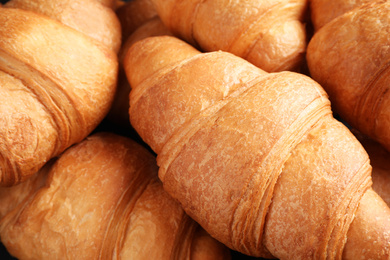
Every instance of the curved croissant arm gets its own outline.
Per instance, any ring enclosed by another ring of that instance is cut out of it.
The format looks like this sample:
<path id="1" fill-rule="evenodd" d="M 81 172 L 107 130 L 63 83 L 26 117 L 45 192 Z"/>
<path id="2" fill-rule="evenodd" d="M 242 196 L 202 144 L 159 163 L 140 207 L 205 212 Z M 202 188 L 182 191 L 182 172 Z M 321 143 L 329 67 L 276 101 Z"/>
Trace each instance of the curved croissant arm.
<path id="1" fill-rule="evenodd" d="M 122 128 L 132 129 L 129 119 L 129 95 L 131 88 L 128 81 L 125 73 L 123 69 L 123 60 L 125 55 L 130 47 L 137 41 L 147 37 L 165 35 L 172 35 L 162 23 L 159 17 L 154 17 L 147 22 L 143 25 L 142 25 L 131 35 L 124 42 L 118 55 L 119 62 L 120 68 L 118 79 L 117 89 L 113 103 L 109 112 L 106 118 Z"/>
<path id="2" fill-rule="evenodd" d="M 390 40 L 389 29 L 390 31 L 390 1 L 376 1 L 357 8 L 330 22 L 314 35 L 308 46 L 307 55 L 308 64 L 311 76 L 322 85 L 329 94 L 332 105 L 337 113 L 350 125 L 383 145 L 390 150 L 390 95 L 389 88 L 390 72 L 389 68 L 390 50 L 387 45 Z"/>
<path id="3" fill-rule="evenodd" d="M 49 18 L 27 11 L 10 8 L 0 8 L 0 77 L 0 146 L 0 185 L 12 185 L 23 181 L 33 174 L 51 158 L 55 157 L 71 145 L 84 139 L 101 121 L 108 112 L 113 99 L 116 85 L 118 67 L 117 56 L 105 46 L 73 29 Z"/>
<path id="4" fill-rule="evenodd" d="M 125 69 L 132 88 L 130 95 L 130 115 L 131 123 L 143 139 L 158 154 L 159 176 L 166 190 L 181 203 L 188 214 L 192 217 L 214 237 L 236 251 L 255 256 L 276 257 L 282 259 L 339 259 L 343 257 L 350 259 L 357 254 L 378 259 L 389 254 L 390 209 L 371 188 L 370 167 L 367 153 L 349 130 L 332 117 L 330 105 L 325 92 L 317 83 L 305 76 L 293 72 L 267 73 L 231 54 L 221 51 L 202 54 L 187 44 L 173 37 L 150 37 L 134 44 L 125 57 Z"/>
<path id="5" fill-rule="evenodd" d="M 154 8 L 150 0 L 133 0 L 135 1 L 130 1 L 121 6 L 117 11 L 118 17 L 122 24 L 123 42 L 120 50 L 118 54 L 119 66 L 119 71 L 117 89 L 111 109 L 107 116 L 108 120 L 123 129 L 129 129 L 133 132 L 129 119 L 129 95 L 131 87 L 129 84 L 123 69 L 123 59 L 129 47 L 135 42 L 146 37 L 162 35 L 171 35 L 171 34 L 158 17 Z"/>
<path id="6" fill-rule="evenodd" d="M 196 223 L 186 215 L 180 205 L 165 192 L 158 178 L 155 158 L 143 147 L 130 139 L 109 133 L 98 133 L 89 137 L 82 142 L 66 150 L 59 159 L 34 176 L 38 181 L 33 178 L 19 185 L 0 189 L 0 194 L 5 193 L 0 199 L 2 209 L 8 206 L 8 213 L 0 217 L 0 232 L 2 241 L 10 253 L 19 259 L 164 259 L 191 259 L 195 260 L 230 259 L 230 251 L 220 243 L 213 239 Z M 13 205 L 7 204 L 7 196 L 19 197 L 19 204 Z"/>
<path id="7" fill-rule="evenodd" d="M 362 5 L 374 1 L 372 0 L 335 0 L 331 1 L 327 0 L 310 0 L 310 8 L 311 20 L 315 31 L 317 31 L 326 24 L 335 18 L 357 7 Z"/>
<path id="8" fill-rule="evenodd" d="M 202 0 L 189 1 L 167 0 L 152 0 L 159 15 L 164 23 L 174 34 L 206 51 L 223 50 L 244 58 L 264 70 L 268 71 L 299 70 L 303 62 L 307 39 L 305 24 L 308 6 L 308 0 L 279 0 L 275 1 L 253 0 L 234 1 L 226 0 L 200 1 Z"/>
<path id="9" fill-rule="evenodd" d="M 73 28 L 101 42 L 117 53 L 119 50 L 121 43 L 121 25 L 114 11 L 110 8 L 105 6 L 100 2 L 96 0 L 82 0 L 78 1 L 66 0 L 55 1 L 47 0 L 31 0 L 27 1 L 23 0 L 10 0 L 3 6 L 5 7 L 18 8 L 42 14 L 47 16 Z"/>

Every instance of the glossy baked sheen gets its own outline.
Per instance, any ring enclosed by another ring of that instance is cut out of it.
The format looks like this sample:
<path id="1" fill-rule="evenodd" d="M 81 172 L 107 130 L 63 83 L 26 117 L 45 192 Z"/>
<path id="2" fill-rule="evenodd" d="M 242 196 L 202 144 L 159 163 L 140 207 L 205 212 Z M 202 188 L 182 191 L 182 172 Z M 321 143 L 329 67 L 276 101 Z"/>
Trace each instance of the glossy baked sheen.
<path id="1" fill-rule="evenodd" d="M 357 255 L 379 258 L 389 254 L 390 209 L 371 188 L 370 167 L 367 153 L 349 130 L 332 116 L 329 101 L 325 92 L 318 83 L 307 77 L 293 72 L 268 73 L 231 54 L 221 51 L 202 54 L 187 44 L 174 37 L 165 36 L 146 39 L 133 44 L 123 62 L 132 88 L 130 95 L 130 117 L 131 123 L 146 143 L 158 154 L 159 176 L 168 192 L 182 204 L 187 213 L 197 221 L 213 236 L 235 250 L 255 256 L 274 256 L 283 259 L 296 259 L 329 257 L 333 259 L 356 259 Z"/>

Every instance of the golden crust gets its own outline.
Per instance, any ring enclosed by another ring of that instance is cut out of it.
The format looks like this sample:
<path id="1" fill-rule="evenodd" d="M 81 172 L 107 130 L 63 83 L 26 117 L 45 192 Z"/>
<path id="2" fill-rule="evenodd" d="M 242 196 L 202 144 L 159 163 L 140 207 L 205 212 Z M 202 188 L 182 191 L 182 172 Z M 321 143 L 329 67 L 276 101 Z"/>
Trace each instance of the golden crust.
<path id="1" fill-rule="evenodd" d="M 10 211 L 0 220 L 0 232 L 2 241 L 10 253 L 20 259 L 57 259 L 61 258 L 78 259 L 150 259 L 150 257 L 161 259 L 189 259 L 190 255 L 205 252 L 210 259 L 229 259 L 229 250 L 202 231 L 198 224 L 188 217 L 178 203 L 166 193 L 157 177 L 157 169 L 155 157 L 143 147 L 130 139 L 109 133 L 99 133 L 89 137 L 82 142 L 66 150 L 47 171 L 37 173 L 46 181 L 31 188 L 28 196 L 24 196 L 23 190 L 17 186 L 5 188 L 9 194 L 28 198 L 10 209 Z M 1 205 L 8 203 L 6 198 L 0 197 Z M 25 182 L 20 187 L 28 188 L 32 186 Z"/>
<path id="2" fill-rule="evenodd" d="M 152 0 L 161 19 L 170 31 L 175 35 L 200 48 L 204 51 L 214 51 L 221 50 L 230 52 L 247 60 L 264 70 L 270 72 L 288 70 L 300 70 L 303 62 L 307 39 L 305 24 L 308 7 L 308 0 L 289 0 L 267 1 L 258 0 L 230 1 L 196 1 Z"/>
<path id="3" fill-rule="evenodd" d="M 378 199 L 377 193 L 365 196 L 371 185 L 371 168 L 367 154 L 361 145 L 346 127 L 332 117 L 329 101 L 325 92 L 314 80 L 294 72 L 266 73 L 244 60 L 226 52 L 199 53 L 183 48 L 184 55 L 176 59 L 169 50 L 178 51 L 184 43 L 170 36 L 161 36 L 138 41 L 130 48 L 124 62 L 132 89 L 130 96 L 130 117 L 132 124 L 143 139 L 158 154 L 159 176 L 169 194 L 179 201 L 188 214 L 192 217 L 214 237 L 233 249 L 250 255 L 286 259 L 326 258 L 341 259 L 343 254 L 354 255 L 367 249 L 366 257 L 379 258 L 389 254 L 389 238 L 386 229 L 390 223 L 390 209 Z M 374 203 L 383 214 L 380 223 L 376 223 L 370 231 L 367 217 L 364 221 L 356 220 L 371 213 L 366 207 L 358 207 L 363 198 L 366 203 Z M 355 230 L 365 230 L 371 234 L 377 232 L 375 247 L 363 242 Z M 345 246 L 359 243 L 359 248 Z M 355 231 L 348 232 L 351 226 Z"/>
<path id="4" fill-rule="evenodd" d="M 390 51 L 386 44 L 390 41 L 388 32 L 390 23 L 389 19 L 390 1 L 376 1 L 369 4 L 363 5 L 331 21 L 315 34 L 309 44 L 307 52 L 307 60 L 311 76 L 323 86 L 329 95 L 335 112 L 350 125 L 379 142 L 388 149 L 390 149 L 390 113 L 388 104 L 390 101 L 388 89 L 390 78 L 389 62 L 390 56 Z"/>
<path id="5" fill-rule="evenodd" d="M 374 1 L 372 0 L 342 0 L 338 1 L 320 0 L 310 0 L 310 10 L 311 18 L 315 31 L 317 31 L 326 24 L 335 18 L 345 13 L 350 11 L 355 8 L 367 3 Z"/>
<path id="6" fill-rule="evenodd" d="M 108 112 L 115 92 L 118 66 L 116 54 L 102 44 L 79 32 L 56 21 L 28 11 L 10 8 L 0 8 L 0 20 L 2 24 L 0 31 L 0 65 L 2 86 L 1 105 L 1 134 L 0 159 L 1 167 L 0 181 L 1 185 L 11 185 L 23 181 L 38 170 L 47 161 L 58 154 L 71 145 L 82 140 L 97 126 Z"/>
<path id="7" fill-rule="evenodd" d="M 101 42 L 117 53 L 119 50 L 121 43 L 121 25 L 114 11 L 95 0 L 86 0 L 78 1 L 64 0 L 58 1 L 36 0 L 29 1 L 17 0 L 11 0 L 4 5 L 4 7 L 17 8 L 30 11 L 37 13 L 42 14 L 73 28 L 78 31 L 82 32 L 91 37 Z"/>

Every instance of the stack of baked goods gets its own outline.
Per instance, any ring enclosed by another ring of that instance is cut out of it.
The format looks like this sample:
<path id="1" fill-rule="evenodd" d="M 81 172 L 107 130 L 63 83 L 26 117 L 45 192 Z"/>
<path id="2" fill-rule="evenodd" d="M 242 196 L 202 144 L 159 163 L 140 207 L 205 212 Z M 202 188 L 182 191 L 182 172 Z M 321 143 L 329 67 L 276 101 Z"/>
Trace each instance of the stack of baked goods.
<path id="1" fill-rule="evenodd" d="M 387 107 L 390 13 L 390 1 L 248 0 L 181 0 L 83 1 L 9 0 L 0 8 L 0 239 L 9 254 L 19 259 L 390 259 L 390 168 L 388 164 L 390 141 L 390 111 Z"/>

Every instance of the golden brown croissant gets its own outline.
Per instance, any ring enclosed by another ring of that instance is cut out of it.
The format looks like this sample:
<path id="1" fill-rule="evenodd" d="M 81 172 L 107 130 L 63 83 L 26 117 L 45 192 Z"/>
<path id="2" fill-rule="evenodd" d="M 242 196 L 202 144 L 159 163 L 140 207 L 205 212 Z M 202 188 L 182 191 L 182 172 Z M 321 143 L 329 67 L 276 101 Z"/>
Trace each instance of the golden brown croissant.
<path id="1" fill-rule="evenodd" d="M 308 0 L 276 0 L 272 1 L 256 0 L 243 0 L 239 1 L 221 0 L 204 1 L 152 0 L 159 15 L 167 28 L 177 36 L 189 42 L 194 46 L 198 46 L 205 51 L 224 50 L 244 58 L 266 71 L 299 70 L 303 63 L 307 40 L 305 25 L 308 6 Z"/>
<path id="2" fill-rule="evenodd" d="M 165 192 L 157 176 L 157 168 L 155 158 L 148 150 L 130 139 L 109 133 L 97 133 L 65 151 L 58 160 L 46 166 L 32 178 L 21 184 L 11 187 L 0 188 L 1 215 L 0 228 L 1 239 L 11 254 L 20 259 L 172 259 L 230 259 L 230 250 L 211 237 L 195 222 L 186 215 L 180 205 Z M 17 203 L 7 200 L 10 196 L 18 197 Z"/>
<path id="3" fill-rule="evenodd" d="M 103 43 L 115 52 L 118 52 L 121 44 L 121 27 L 120 22 L 115 13 L 112 9 L 105 6 L 97 0 L 80 0 L 76 1 L 68 0 L 59 0 L 55 1 L 49 0 L 11 0 L 4 5 L 4 7 L 18 8 L 45 15 L 88 35 L 93 38 Z"/>
<path id="4" fill-rule="evenodd" d="M 314 27 L 315 31 L 317 31 L 326 24 L 335 18 L 357 7 L 362 5 L 374 1 L 372 0 L 331 0 L 333 1 L 327 0 L 310 0 L 310 11 L 312 23 Z"/>
<path id="5" fill-rule="evenodd" d="M 367 154 L 351 132 L 341 123 L 332 117 L 329 101 L 325 92 L 317 83 L 308 77 L 292 72 L 268 73 L 233 55 L 222 51 L 201 54 L 189 45 L 173 37 L 149 37 L 137 42 L 129 49 L 124 62 L 126 71 L 132 90 L 130 94 L 130 121 L 146 143 L 158 154 L 159 175 L 166 191 L 179 201 L 187 213 L 214 237 L 233 249 L 254 256 L 276 257 L 282 259 L 354 259 L 358 256 L 363 258 L 382 259 L 390 256 L 390 208 L 371 188 L 371 168 Z"/>
<path id="6" fill-rule="evenodd" d="M 1 7 L 0 12 L 0 154 L 0 185 L 12 185 L 25 180 L 33 174 L 51 158 L 57 156 L 69 146 L 82 140 L 98 125 L 108 112 L 112 102 L 116 86 L 118 66 L 117 57 L 115 53 L 100 42 L 48 17 L 28 11 L 18 9 Z"/>
<path id="7" fill-rule="evenodd" d="M 322 85 L 329 95 L 334 109 L 349 125 L 382 144 L 389 150 L 390 146 L 390 114 L 389 69 L 390 49 L 387 45 L 390 41 L 390 15 L 390 1 L 376 1 L 369 4 L 363 5 L 331 21 L 315 34 L 309 44 L 307 52 L 307 60 L 311 76 Z"/>

